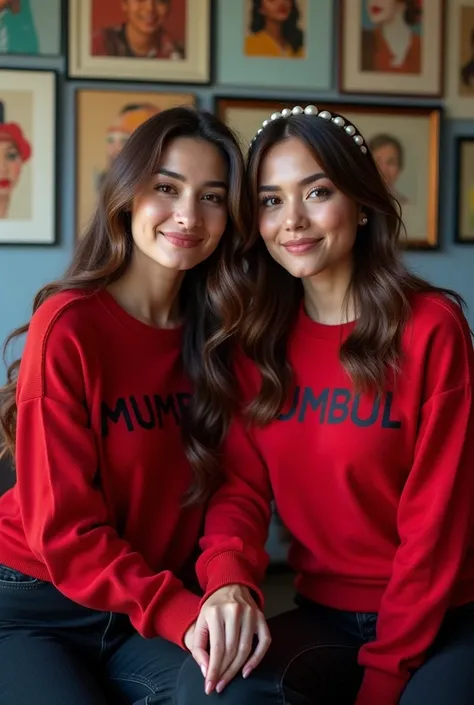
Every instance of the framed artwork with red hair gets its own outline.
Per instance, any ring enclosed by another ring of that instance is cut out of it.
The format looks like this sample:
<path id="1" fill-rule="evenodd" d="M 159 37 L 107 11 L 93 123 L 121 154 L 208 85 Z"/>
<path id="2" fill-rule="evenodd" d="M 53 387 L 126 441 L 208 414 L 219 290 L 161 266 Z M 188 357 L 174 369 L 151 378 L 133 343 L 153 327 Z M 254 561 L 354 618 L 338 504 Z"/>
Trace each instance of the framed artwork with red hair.
<path id="1" fill-rule="evenodd" d="M 0 78 L 0 244 L 54 244 L 56 237 L 56 73 L 49 71 L 1 70 Z"/>
<path id="2" fill-rule="evenodd" d="M 103 180 L 111 164 L 133 131 L 149 118 L 164 109 L 180 105 L 195 105 L 195 96 L 187 93 L 146 92 L 118 90 L 79 89 L 76 93 L 76 222 L 78 238 L 87 224 L 92 212 Z"/>
<path id="3" fill-rule="evenodd" d="M 208 83 L 210 79 L 210 0 L 149 0 L 145 2 L 139 0 L 69 0 L 69 72 L 71 76 L 123 80 L 136 80 L 179 83 Z"/>
<path id="4" fill-rule="evenodd" d="M 339 88 L 341 92 L 424 97 L 441 97 L 443 93 L 445 0 L 341 0 L 339 54 Z"/>

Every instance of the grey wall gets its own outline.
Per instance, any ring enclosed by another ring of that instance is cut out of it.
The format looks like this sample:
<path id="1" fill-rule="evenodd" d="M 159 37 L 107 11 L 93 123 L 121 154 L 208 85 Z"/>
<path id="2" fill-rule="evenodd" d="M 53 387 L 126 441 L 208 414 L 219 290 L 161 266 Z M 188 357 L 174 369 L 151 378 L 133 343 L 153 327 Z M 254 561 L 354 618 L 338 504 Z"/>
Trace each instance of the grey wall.
<path id="1" fill-rule="evenodd" d="M 86 81 L 65 81 L 65 59 L 14 57 L 0 57 L 0 68 L 41 68 L 57 70 L 60 74 L 59 87 L 59 103 L 58 148 L 59 152 L 58 205 L 60 211 L 58 244 L 54 246 L 20 247 L 0 245 L 0 338 L 2 342 L 9 332 L 28 318 L 34 293 L 45 283 L 61 274 L 72 254 L 74 237 L 75 149 L 74 145 L 75 125 L 75 91 L 79 88 L 94 87 L 106 90 L 123 89 L 195 92 L 200 106 L 212 109 L 215 97 L 221 96 L 282 98 L 289 101 L 306 98 L 318 103 L 342 98 L 336 91 L 318 95 L 306 96 L 290 91 L 267 91 L 263 89 L 240 89 L 214 85 L 201 87 L 186 86 Z M 470 322 L 474 327 L 474 247 L 454 244 L 454 207 L 455 195 L 454 149 L 456 135 L 474 135 L 474 121 L 445 121 L 442 132 L 440 200 L 441 204 L 440 221 L 441 247 L 440 251 L 408 253 L 407 260 L 418 272 L 438 284 L 457 289 L 466 299 L 470 309 Z M 356 96 L 344 96 L 345 102 L 371 102 Z M 5 375 L 2 368 L 0 379 Z"/>

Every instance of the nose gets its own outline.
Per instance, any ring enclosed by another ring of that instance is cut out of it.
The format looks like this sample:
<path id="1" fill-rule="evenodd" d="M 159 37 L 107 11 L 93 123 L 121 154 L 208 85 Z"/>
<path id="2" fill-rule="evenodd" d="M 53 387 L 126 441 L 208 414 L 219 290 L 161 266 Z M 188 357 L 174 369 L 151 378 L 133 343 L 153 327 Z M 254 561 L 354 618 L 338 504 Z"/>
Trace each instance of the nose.
<path id="1" fill-rule="evenodd" d="M 303 205 L 299 199 L 289 199 L 286 204 L 284 214 L 284 230 L 289 233 L 304 230 L 308 227 L 309 222 Z"/>
<path id="2" fill-rule="evenodd" d="M 177 205 L 174 215 L 176 223 L 180 225 L 189 231 L 203 224 L 199 204 L 192 195 L 187 197 L 182 198 Z"/>

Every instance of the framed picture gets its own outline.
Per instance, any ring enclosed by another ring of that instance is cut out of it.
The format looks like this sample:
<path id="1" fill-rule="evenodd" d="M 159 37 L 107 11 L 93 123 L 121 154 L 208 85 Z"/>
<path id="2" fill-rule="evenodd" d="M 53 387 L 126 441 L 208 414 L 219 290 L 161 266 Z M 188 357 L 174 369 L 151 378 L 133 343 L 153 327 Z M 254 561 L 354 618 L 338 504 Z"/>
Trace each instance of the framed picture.
<path id="1" fill-rule="evenodd" d="M 153 115 L 164 109 L 179 105 L 194 105 L 195 99 L 194 95 L 173 93 L 88 90 L 84 89 L 76 91 L 76 221 L 78 237 L 89 220 L 96 201 L 98 190 L 108 169 L 132 132 L 142 123 Z"/>
<path id="2" fill-rule="evenodd" d="M 340 31 L 339 83 L 341 92 L 415 96 L 422 97 L 440 97 L 443 91 L 444 53 L 444 26 L 445 0 L 365 0 L 341 0 Z"/>
<path id="3" fill-rule="evenodd" d="M 356 125 L 362 134 L 390 188 L 399 200 L 406 229 L 406 237 L 402 244 L 410 249 L 434 249 L 438 247 L 438 197 L 440 125 L 441 113 L 439 109 L 420 107 L 398 107 L 356 104 L 321 104 L 317 106 L 341 114 Z M 308 100 L 283 102 L 279 101 L 231 99 L 222 98 L 217 101 L 217 112 L 237 133 L 245 150 L 261 124 L 272 113 L 298 104 L 304 106 L 314 101 Z"/>
<path id="4" fill-rule="evenodd" d="M 47 55 L 57 55 L 61 54 L 62 0 L 0 0 L 0 54 Z"/>
<path id="5" fill-rule="evenodd" d="M 0 244 L 54 244 L 56 237 L 56 73 L 49 71 L 2 70 L 0 77 Z"/>
<path id="6" fill-rule="evenodd" d="M 270 2 L 264 15 L 261 11 L 261 0 L 217 0 L 217 55 L 216 62 L 218 83 L 229 85 L 280 87 L 314 90 L 326 90 L 332 87 L 333 0 L 282 0 L 278 3 Z"/>
<path id="7" fill-rule="evenodd" d="M 457 139 L 457 148 L 456 152 L 457 158 L 455 182 L 457 195 L 456 202 L 455 229 L 455 242 L 462 244 L 474 244 L 474 136 L 462 137 Z"/>
<path id="8" fill-rule="evenodd" d="M 448 40 L 446 108 L 451 118 L 474 118 L 474 0 L 450 0 L 448 23 Z"/>
<path id="9" fill-rule="evenodd" d="M 156 0 L 144 14 L 143 4 L 132 0 L 69 0 L 69 72 L 70 76 L 122 80 L 127 79 L 160 82 L 208 83 L 210 76 L 210 0 Z"/>

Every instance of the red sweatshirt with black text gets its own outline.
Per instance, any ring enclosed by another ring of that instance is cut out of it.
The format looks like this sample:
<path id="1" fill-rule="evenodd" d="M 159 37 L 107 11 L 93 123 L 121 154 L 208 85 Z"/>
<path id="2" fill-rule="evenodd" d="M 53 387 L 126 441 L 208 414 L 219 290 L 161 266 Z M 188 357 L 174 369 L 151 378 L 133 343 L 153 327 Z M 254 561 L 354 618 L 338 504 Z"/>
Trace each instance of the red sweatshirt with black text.
<path id="1" fill-rule="evenodd" d="M 380 399 L 373 394 L 357 394 L 339 359 L 340 347 L 355 325 L 327 326 L 312 321 L 301 307 L 287 351 L 296 381 L 287 404 L 277 420 L 262 428 L 249 427 L 237 418 L 224 446 L 228 480 L 212 500 L 206 519 L 205 554 L 198 567 L 205 573 L 205 562 L 219 553 L 215 537 L 238 535 L 256 547 L 265 540 L 267 528 L 257 511 L 245 510 L 246 522 L 242 526 L 241 511 L 259 497 L 274 495 L 281 519 L 293 537 L 289 561 L 297 573 L 296 590 L 314 602 L 341 610 L 378 613 L 376 640 L 361 647 L 359 660 L 365 671 L 356 705 L 396 705 L 412 672 L 421 665 L 449 608 L 474 600 L 474 456 L 473 351 L 468 325 L 458 306 L 440 295 L 414 295 L 413 311 L 403 333 L 401 369 Z M 246 400 L 253 397 L 261 381 L 253 363 L 240 358 L 238 374 Z"/>
<path id="2" fill-rule="evenodd" d="M 230 583 L 253 585 L 261 579 L 266 565 L 265 551 L 242 551 L 242 544 L 232 536 L 214 537 L 212 577 L 202 581 L 203 597 L 192 593 L 178 577 L 192 557 L 202 529 L 204 506 L 184 506 L 184 498 L 193 478 L 181 438 L 181 420 L 192 393 L 181 359 L 183 329 L 162 330 L 146 325 L 125 312 L 105 289 L 94 293 L 68 291 L 53 296 L 42 305 L 32 318 L 19 373 L 17 396 L 16 485 L 0 498 L 0 563 L 55 585 L 68 598 L 91 609 L 127 614 L 135 627 L 144 637 L 162 636 L 182 646 L 185 632 L 196 618 L 203 600 L 216 589 Z M 269 514 L 264 496 L 256 498 L 262 518 Z"/>

